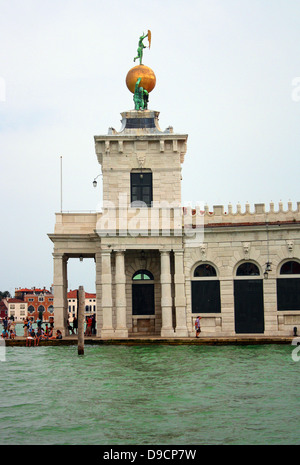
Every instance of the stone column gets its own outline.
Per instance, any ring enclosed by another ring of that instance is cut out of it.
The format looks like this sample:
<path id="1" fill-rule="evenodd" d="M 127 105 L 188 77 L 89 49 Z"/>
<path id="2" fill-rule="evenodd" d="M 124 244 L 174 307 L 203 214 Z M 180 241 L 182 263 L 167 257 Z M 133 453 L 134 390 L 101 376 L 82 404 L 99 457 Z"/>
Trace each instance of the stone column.
<path id="1" fill-rule="evenodd" d="M 174 251 L 175 271 L 174 281 L 175 283 L 175 304 L 176 318 L 176 322 L 175 337 L 188 337 L 188 333 L 186 317 L 186 308 L 185 285 L 184 267 L 183 258 L 183 250 Z"/>
<path id="2" fill-rule="evenodd" d="M 102 307 L 102 281 L 101 272 L 102 268 L 101 263 L 101 257 L 102 259 L 101 251 L 97 251 L 95 255 L 95 262 L 96 260 L 95 268 L 96 280 L 95 278 L 96 298 L 96 333 L 97 337 L 101 337 L 101 330 L 103 318 Z"/>
<path id="3" fill-rule="evenodd" d="M 85 293 L 84 288 L 83 286 L 79 286 L 78 295 L 78 355 L 84 355 L 84 320 L 85 300 Z"/>
<path id="4" fill-rule="evenodd" d="M 67 335 L 67 320 L 68 316 L 67 293 L 67 258 L 61 253 L 53 253 L 53 267 L 54 271 L 53 282 L 54 306 L 54 325 L 56 330 L 59 329 L 62 333 L 63 337 Z"/>
<path id="5" fill-rule="evenodd" d="M 125 265 L 125 250 L 120 251 L 118 250 L 115 255 L 116 260 L 115 264 L 116 268 L 115 274 L 116 290 L 116 324 L 115 337 L 128 337 L 128 331 L 126 323 L 126 291 L 125 284 L 126 286 Z"/>
<path id="6" fill-rule="evenodd" d="M 172 321 L 172 306 L 171 283 L 170 260 L 170 250 L 160 250 L 161 258 L 161 300 L 162 316 L 162 320 L 161 337 L 174 337 L 174 331 Z"/>
<path id="7" fill-rule="evenodd" d="M 102 288 L 102 304 L 103 318 L 103 322 L 101 330 L 101 338 L 109 338 L 114 337 L 114 334 L 112 318 L 112 287 L 111 264 L 111 250 L 102 250 L 101 254 L 102 274 L 101 278 Z"/>
<path id="8" fill-rule="evenodd" d="M 69 335 L 68 324 L 67 326 L 67 321 L 69 317 L 68 310 L 68 299 L 67 295 L 68 291 L 68 285 L 67 272 L 68 258 L 64 257 L 63 260 L 63 274 L 64 288 L 64 292 L 63 296 L 64 300 L 64 307 L 65 323 L 65 327 L 66 335 Z"/>

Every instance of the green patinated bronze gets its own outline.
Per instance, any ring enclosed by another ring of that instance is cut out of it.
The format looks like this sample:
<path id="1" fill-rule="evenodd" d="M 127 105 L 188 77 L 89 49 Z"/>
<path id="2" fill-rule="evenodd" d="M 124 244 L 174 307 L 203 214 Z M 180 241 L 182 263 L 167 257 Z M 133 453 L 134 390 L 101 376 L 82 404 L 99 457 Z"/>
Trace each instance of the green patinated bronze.
<path id="1" fill-rule="evenodd" d="M 136 59 L 138 59 L 140 60 L 140 64 L 142 64 L 143 53 L 143 49 L 147 47 L 143 44 L 143 40 L 148 36 L 148 32 L 145 36 L 143 32 L 143 34 L 144 35 L 140 36 L 138 44 L 137 55 L 134 59 L 134 63 Z"/>
<path id="2" fill-rule="evenodd" d="M 135 90 L 133 98 L 135 106 L 135 110 L 143 110 L 148 108 L 148 106 L 149 94 L 147 90 L 142 87 L 139 86 L 140 82 L 141 82 L 141 78 L 138 78 L 135 86 Z"/>

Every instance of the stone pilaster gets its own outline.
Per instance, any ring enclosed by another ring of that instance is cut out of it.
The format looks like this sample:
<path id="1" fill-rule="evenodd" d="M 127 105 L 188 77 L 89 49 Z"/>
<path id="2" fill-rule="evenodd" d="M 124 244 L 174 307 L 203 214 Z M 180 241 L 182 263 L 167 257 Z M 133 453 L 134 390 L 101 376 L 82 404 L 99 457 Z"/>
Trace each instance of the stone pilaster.
<path id="1" fill-rule="evenodd" d="M 103 322 L 101 330 L 101 338 L 107 338 L 114 337 L 113 323 L 112 318 L 112 287 L 111 264 L 111 250 L 102 250 L 101 254 L 102 274 L 101 278 L 102 288 L 102 304 L 103 318 Z"/>
<path id="2" fill-rule="evenodd" d="M 101 272 L 102 268 L 101 257 L 102 259 L 101 251 L 97 251 L 95 255 L 96 267 L 95 265 L 96 271 L 95 269 L 96 277 L 95 283 L 96 293 L 96 307 L 97 311 L 96 318 L 96 326 L 97 336 L 100 337 L 101 335 L 101 329 L 103 321 L 102 306 L 102 283 Z"/>
<path id="3" fill-rule="evenodd" d="M 115 254 L 116 272 L 115 270 L 116 294 L 116 324 L 115 337 L 128 337 L 128 330 L 126 326 L 126 292 L 125 259 L 125 250 L 118 250 Z"/>
<path id="4" fill-rule="evenodd" d="M 170 260 L 170 250 L 160 250 L 161 258 L 161 298 L 162 318 L 162 322 L 161 337 L 174 337 L 174 330 L 172 322 L 172 306 L 171 283 Z"/>
<path id="5" fill-rule="evenodd" d="M 186 308 L 185 285 L 184 267 L 183 258 L 183 250 L 174 251 L 175 273 L 174 279 L 175 285 L 175 301 L 176 321 L 175 336 L 180 337 L 188 337 L 188 333 L 186 317 Z"/>
<path id="6" fill-rule="evenodd" d="M 67 303 L 67 258 L 61 253 L 53 253 L 53 268 L 54 272 L 53 279 L 54 306 L 54 320 L 55 330 L 59 329 L 64 337 L 67 333 L 68 306 Z"/>

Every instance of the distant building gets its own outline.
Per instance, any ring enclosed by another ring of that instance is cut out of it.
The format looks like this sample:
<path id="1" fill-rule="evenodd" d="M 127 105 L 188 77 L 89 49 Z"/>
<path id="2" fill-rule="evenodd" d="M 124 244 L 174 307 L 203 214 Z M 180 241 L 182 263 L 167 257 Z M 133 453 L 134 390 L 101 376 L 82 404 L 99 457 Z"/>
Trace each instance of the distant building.
<path id="1" fill-rule="evenodd" d="M 67 295 L 68 299 L 68 316 L 69 322 L 72 322 L 75 316 L 77 317 L 78 303 L 78 291 L 77 289 L 75 290 L 70 290 Z M 96 315 L 96 294 L 94 293 L 89 293 L 85 292 L 85 317 L 91 315 Z"/>
<path id="2" fill-rule="evenodd" d="M 7 301 L 8 309 L 8 318 L 13 317 L 16 322 L 22 322 L 27 316 L 27 312 L 28 304 L 22 300 L 17 298 L 10 298 L 5 301 Z"/>
<path id="3" fill-rule="evenodd" d="M 49 318 L 54 316 L 53 295 L 50 291 L 45 288 L 37 288 L 33 287 L 32 289 L 25 288 L 21 288 L 15 289 L 15 299 L 19 300 L 27 305 L 27 313 L 28 317 L 32 318 L 36 321 L 41 314 L 43 321 L 49 321 Z"/>

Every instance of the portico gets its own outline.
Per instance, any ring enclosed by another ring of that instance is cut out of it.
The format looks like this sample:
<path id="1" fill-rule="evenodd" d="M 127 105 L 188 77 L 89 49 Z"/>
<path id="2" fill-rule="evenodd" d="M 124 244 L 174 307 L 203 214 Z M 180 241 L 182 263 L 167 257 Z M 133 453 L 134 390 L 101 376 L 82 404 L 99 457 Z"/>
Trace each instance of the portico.
<path id="1" fill-rule="evenodd" d="M 153 239 L 146 237 L 99 238 L 97 234 L 86 235 L 82 235 L 81 241 L 77 243 L 77 254 L 74 250 L 74 236 L 69 234 L 49 235 L 55 245 L 53 254 L 54 272 L 54 283 L 55 327 L 66 334 L 67 314 L 67 296 L 68 284 L 67 271 L 69 259 L 82 257 L 95 259 L 95 271 L 97 314 L 97 336 L 104 338 L 122 338 L 137 334 L 152 335 L 160 335 L 164 337 L 188 337 L 186 323 L 184 286 L 182 238 L 157 237 Z M 151 285 L 153 289 L 153 307 L 150 311 L 141 306 L 146 289 L 150 289 Z M 65 222 L 70 228 L 70 214 L 59 214 L 60 226 Z M 143 281 L 138 274 L 141 270 L 150 274 L 152 279 Z M 74 222 L 74 228 L 78 227 L 80 216 Z"/>

